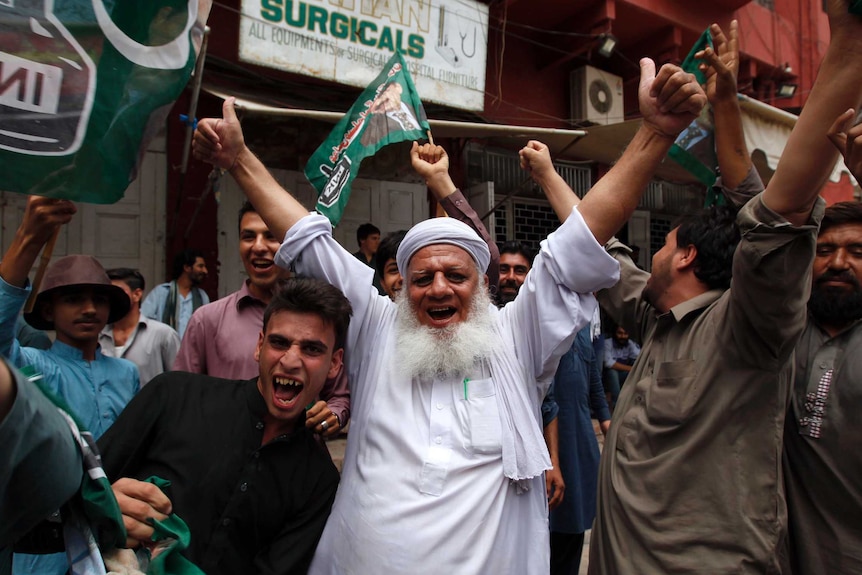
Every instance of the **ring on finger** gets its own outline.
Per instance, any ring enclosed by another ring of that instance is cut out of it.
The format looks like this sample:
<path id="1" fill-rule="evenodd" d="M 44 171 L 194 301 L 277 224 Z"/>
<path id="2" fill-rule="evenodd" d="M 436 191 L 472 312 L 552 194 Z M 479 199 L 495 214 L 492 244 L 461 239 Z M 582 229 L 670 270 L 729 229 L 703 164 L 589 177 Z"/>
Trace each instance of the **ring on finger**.
<path id="1" fill-rule="evenodd" d="M 329 425 L 327 421 L 325 420 L 320 423 L 322 430 L 325 431 L 328 429 Z"/>

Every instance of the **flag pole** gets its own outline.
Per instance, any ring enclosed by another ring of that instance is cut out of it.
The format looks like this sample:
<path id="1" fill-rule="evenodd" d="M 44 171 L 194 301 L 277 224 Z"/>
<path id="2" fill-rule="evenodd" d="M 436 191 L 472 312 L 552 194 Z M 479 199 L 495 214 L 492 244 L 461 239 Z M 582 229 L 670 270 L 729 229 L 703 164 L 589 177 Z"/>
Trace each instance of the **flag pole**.
<path id="1" fill-rule="evenodd" d="M 46 243 L 42 252 L 38 268 L 33 281 L 30 294 L 23 309 L 24 313 L 29 313 L 33 311 L 38 294 L 43 278 L 44 274 L 52 256 L 53 251 L 60 232 L 60 226 L 58 226 Z"/>
<path id="2" fill-rule="evenodd" d="M 202 43 L 194 72 L 194 82 L 191 95 L 183 152 L 181 168 L 180 173 L 184 176 L 187 172 L 191 146 L 191 142 L 195 126 L 196 113 L 202 81 L 203 69 L 206 58 L 210 31 L 210 26 L 204 28 Z"/>
<path id="3" fill-rule="evenodd" d="M 186 130 L 183 148 L 183 153 L 179 173 L 180 180 L 175 207 L 175 212 L 168 235 L 170 241 L 175 237 L 178 218 L 184 194 L 192 140 L 194 131 L 196 127 L 196 113 L 202 81 L 203 70 L 207 52 L 210 27 L 205 25 L 201 46 L 195 66 L 188 114 L 185 118 Z"/>
<path id="4" fill-rule="evenodd" d="M 436 205 L 435 212 L 435 217 L 450 217 L 443 208 L 440 202 L 435 199 L 434 201 Z M 426 131 L 426 132 L 429 143 L 433 146 L 434 144 L 433 136 L 430 129 Z"/>

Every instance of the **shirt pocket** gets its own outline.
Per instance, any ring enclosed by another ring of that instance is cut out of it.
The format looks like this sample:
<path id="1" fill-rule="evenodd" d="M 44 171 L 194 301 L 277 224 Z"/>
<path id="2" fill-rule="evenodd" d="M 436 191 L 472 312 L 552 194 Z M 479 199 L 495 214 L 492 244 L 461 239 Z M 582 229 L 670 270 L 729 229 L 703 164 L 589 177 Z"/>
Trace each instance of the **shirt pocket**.
<path id="1" fill-rule="evenodd" d="M 491 379 L 470 380 L 465 384 L 466 388 L 465 395 L 466 416 L 465 435 L 468 451 L 479 454 L 497 454 L 502 452 L 501 427 L 499 412 L 495 388 Z"/>
<path id="2" fill-rule="evenodd" d="M 697 363 L 691 359 L 687 359 L 660 363 L 658 368 L 654 384 L 651 389 L 647 399 L 646 412 L 651 423 L 677 425 L 686 420 L 691 414 L 697 390 L 695 389 L 698 372 Z"/>

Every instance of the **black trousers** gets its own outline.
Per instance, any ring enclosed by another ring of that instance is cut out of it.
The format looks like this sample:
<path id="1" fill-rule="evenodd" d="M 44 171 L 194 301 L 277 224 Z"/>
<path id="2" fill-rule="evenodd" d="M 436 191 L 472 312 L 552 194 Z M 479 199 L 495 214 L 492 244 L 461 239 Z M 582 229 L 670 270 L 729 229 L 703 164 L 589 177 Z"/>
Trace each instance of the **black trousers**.
<path id="1" fill-rule="evenodd" d="M 578 575 L 581 560 L 584 541 L 584 533 L 573 534 L 556 532 L 550 532 L 551 558 L 550 575 Z"/>

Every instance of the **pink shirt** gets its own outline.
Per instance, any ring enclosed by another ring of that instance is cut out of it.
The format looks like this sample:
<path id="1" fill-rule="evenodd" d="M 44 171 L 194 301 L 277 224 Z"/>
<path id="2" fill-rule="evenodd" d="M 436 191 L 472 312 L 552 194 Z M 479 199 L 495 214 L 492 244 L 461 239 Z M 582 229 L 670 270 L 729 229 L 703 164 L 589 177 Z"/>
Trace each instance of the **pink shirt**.
<path id="1" fill-rule="evenodd" d="M 221 299 L 198 308 L 191 317 L 182 340 L 179 352 L 173 365 L 173 370 L 205 374 L 226 379 L 250 379 L 258 376 L 259 370 L 254 354 L 262 327 L 266 303 L 253 296 L 248 289 L 248 283 L 244 282 L 241 289 Z M 320 394 L 332 412 L 338 416 L 342 426 L 346 425 L 350 415 L 350 401 L 346 375 L 342 369 L 336 378 L 327 380 Z"/>

